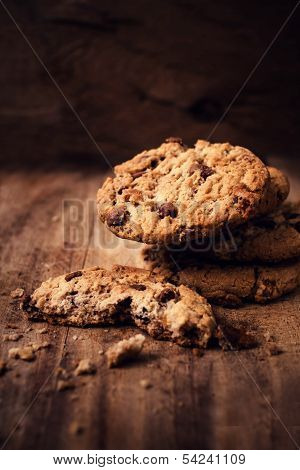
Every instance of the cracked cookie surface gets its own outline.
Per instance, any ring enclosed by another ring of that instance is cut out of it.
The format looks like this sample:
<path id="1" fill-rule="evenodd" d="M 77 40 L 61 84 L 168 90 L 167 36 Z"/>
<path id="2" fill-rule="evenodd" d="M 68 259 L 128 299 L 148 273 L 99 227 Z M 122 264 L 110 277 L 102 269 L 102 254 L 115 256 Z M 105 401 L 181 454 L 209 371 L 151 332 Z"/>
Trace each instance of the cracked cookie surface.
<path id="1" fill-rule="evenodd" d="M 162 276 L 156 276 L 144 270 L 122 266 L 116 266 L 110 271 L 97 267 L 71 273 L 47 280 L 28 298 L 24 302 L 23 307 L 30 319 L 45 320 L 56 324 L 79 326 L 114 324 L 132 322 L 155 338 L 169 340 L 183 346 L 205 347 L 215 327 L 215 322 L 211 307 L 206 300 L 191 289 L 183 285 L 175 286 L 164 281 Z"/>
<path id="2" fill-rule="evenodd" d="M 99 216 L 112 232 L 120 237 L 150 243 L 164 243 L 181 242 L 187 239 L 193 239 L 199 233 L 206 236 L 213 230 L 219 230 L 226 223 L 235 226 L 244 222 L 257 213 L 264 210 L 263 203 L 268 193 L 270 178 L 268 170 L 258 157 L 245 148 L 228 144 L 213 144 L 199 139 L 193 148 L 186 148 L 179 138 L 170 138 L 158 148 L 142 152 L 131 160 L 115 167 L 113 178 L 108 178 L 98 192 L 97 200 Z"/>
<path id="3" fill-rule="evenodd" d="M 183 284 L 195 289 L 212 303 L 228 306 L 237 306 L 245 302 L 265 303 L 276 299 L 296 289 L 300 283 L 300 260 L 280 263 L 273 266 L 264 264 L 224 264 L 194 260 L 194 264 L 183 256 L 180 258 L 164 249 L 145 247 L 143 251 L 144 266 L 151 271 L 164 277 L 169 282 L 176 284 Z"/>

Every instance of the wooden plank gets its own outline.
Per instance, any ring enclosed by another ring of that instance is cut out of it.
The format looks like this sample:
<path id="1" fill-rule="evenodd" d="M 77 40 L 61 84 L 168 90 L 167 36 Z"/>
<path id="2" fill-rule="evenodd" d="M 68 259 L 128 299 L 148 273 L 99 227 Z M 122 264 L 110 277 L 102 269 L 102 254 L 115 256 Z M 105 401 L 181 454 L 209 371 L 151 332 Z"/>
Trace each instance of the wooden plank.
<path id="1" fill-rule="evenodd" d="M 33 329 L 17 343 L 1 343 L 1 356 L 6 357 L 9 347 L 34 341 L 47 340 L 51 342 L 51 349 L 39 351 L 37 360 L 30 364 L 19 361 L 13 362 L 13 369 L 0 378 L 0 435 L 2 445 L 10 434 L 4 448 L 105 449 L 141 449 L 288 448 L 295 448 L 300 439 L 298 390 L 300 374 L 299 357 L 300 352 L 299 313 L 300 293 L 295 293 L 282 300 L 266 306 L 249 305 L 239 309 L 216 309 L 217 316 L 224 316 L 234 324 L 247 324 L 262 341 L 262 347 L 237 353 L 210 349 L 201 357 L 170 343 L 155 341 L 147 337 L 145 351 L 139 361 L 119 369 L 108 369 L 104 356 L 98 352 L 104 350 L 113 342 L 136 332 L 132 327 L 82 329 L 47 326 L 48 332 L 42 335 L 36 332 L 45 324 L 33 324 Z M 139 265 L 139 247 L 133 243 L 114 239 L 110 233 L 106 233 L 93 215 L 95 192 L 100 180 L 97 175 L 58 172 L 31 175 L 9 174 L 2 178 L 3 203 L 0 208 L 2 224 L 0 321 L 2 332 L 14 331 L 6 326 L 13 322 L 22 332 L 29 325 L 8 295 L 13 288 L 22 287 L 30 290 L 50 275 L 97 264 L 108 266 L 114 262 Z M 79 243 L 71 250 L 64 247 L 62 222 L 52 217 L 61 215 L 62 199 L 76 199 L 82 204 L 81 225 L 87 227 Z M 97 373 L 93 376 L 74 378 L 75 389 L 57 391 L 57 377 L 54 372 L 59 365 L 71 373 L 82 358 L 90 358 L 97 366 Z M 264 337 L 267 333 L 275 336 L 276 342 L 284 351 L 280 356 L 268 356 Z M 140 385 L 140 379 L 149 379 L 153 388 L 145 389 Z M 15 431 L 15 426 L 26 411 L 25 417 Z M 33 403 L 33 399 L 46 380 L 48 380 Z"/>
<path id="2" fill-rule="evenodd" d="M 64 174 L 51 173 L 33 174 L 9 174 L 3 178 L 1 193 L 6 195 L 1 204 L 2 226 L 1 275 L 1 328 L 3 332 L 10 332 L 8 325 L 12 324 L 18 327 L 18 331 L 24 331 L 29 324 L 18 308 L 19 302 L 12 302 L 8 293 L 17 287 L 24 287 L 29 291 L 39 284 L 41 279 L 75 268 L 79 259 L 83 263 L 86 251 L 84 246 L 75 254 L 70 250 L 64 250 L 61 219 L 62 213 L 62 200 L 68 198 L 80 198 L 86 191 L 85 179 L 79 174 L 63 173 Z M 56 377 L 51 373 L 61 363 L 68 329 L 59 329 L 49 326 L 47 335 L 39 335 L 35 332 L 42 327 L 37 324 L 32 331 L 25 335 L 17 344 L 9 342 L 1 344 L 1 354 L 6 358 L 9 347 L 26 344 L 31 341 L 51 341 L 51 351 L 42 351 L 33 364 L 15 363 L 12 371 L 7 373 L 1 380 L 1 393 L 5 398 L 5 402 L 1 409 L 1 443 L 5 441 L 11 432 L 13 432 L 7 446 L 13 448 L 23 447 L 24 439 L 28 448 L 39 446 L 39 436 L 46 436 L 47 411 L 49 404 L 47 390 L 55 388 Z M 43 384 L 45 385 L 37 400 L 23 419 L 22 423 L 18 423 Z M 9 390 L 16 390 L 16 395 L 12 394 Z M 19 428 L 14 430 L 16 424 Z"/>

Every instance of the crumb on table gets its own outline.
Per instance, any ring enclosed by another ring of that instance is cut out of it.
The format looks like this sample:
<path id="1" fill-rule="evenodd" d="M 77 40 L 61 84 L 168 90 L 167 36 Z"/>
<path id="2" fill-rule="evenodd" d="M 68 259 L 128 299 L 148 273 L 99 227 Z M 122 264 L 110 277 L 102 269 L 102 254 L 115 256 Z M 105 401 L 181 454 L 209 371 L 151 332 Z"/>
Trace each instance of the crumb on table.
<path id="1" fill-rule="evenodd" d="M 41 349 L 47 348 L 51 345 L 47 342 L 44 342 L 39 344 L 37 343 L 30 343 L 29 345 L 21 347 L 13 348 L 9 349 L 8 354 L 10 358 L 15 359 L 20 359 L 26 361 L 33 361 L 36 357 L 35 353 Z"/>
<path id="2" fill-rule="evenodd" d="M 94 374 L 96 371 L 96 367 L 94 363 L 89 359 L 81 359 L 79 363 L 74 372 L 74 373 L 76 376 L 81 375 L 85 375 Z"/>
<path id="3" fill-rule="evenodd" d="M 133 336 L 127 340 L 122 340 L 117 343 L 113 345 L 106 351 L 106 355 L 109 367 L 116 367 L 138 356 L 142 350 L 145 342 L 145 338 L 142 334 L 138 334 Z"/>
<path id="4" fill-rule="evenodd" d="M 23 296 L 24 294 L 24 289 L 22 288 L 16 288 L 16 289 L 10 292 L 10 296 L 13 298 L 19 298 Z"/>
<path id="5" fill-rule="evenodd" d="M 21 359 L 25 361 L 33 361 L 36 357 L 35 353 L 32 347 L 30 346 L 23 346 L 25 347 L 10 348 L 8 352 L 9 358 L 16 359 Z"/>
<path id="6" fill-rule="evenodd" d="M 5 334 L 3 337 L 3 341 L 15 341 L 15 342 L 19 340 L 24 335 L 17 333 L 11 333 L 9 334 Z"/>
<path id="7" fill-rule="evenodd" d="M 139 381 L 141 387 L 145 389 L 148 389 L 152 387 L 152 383 L 147 379 L 141 379 L 140 382 Z"/>

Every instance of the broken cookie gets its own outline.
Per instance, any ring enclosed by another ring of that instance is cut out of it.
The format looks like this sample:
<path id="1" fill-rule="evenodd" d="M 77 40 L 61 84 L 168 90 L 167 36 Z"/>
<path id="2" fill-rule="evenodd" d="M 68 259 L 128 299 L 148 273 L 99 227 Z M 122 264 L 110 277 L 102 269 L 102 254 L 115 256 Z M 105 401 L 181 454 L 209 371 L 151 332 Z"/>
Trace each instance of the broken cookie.
<path id="1" fill-rule="evenodd" d="M 24 302 L 23 307 L 30 319 L 43 320 L 53 323 L 78 326 L 118 324 L 123 323 L 134 323 L 143 330 L 155 338 L 172 341 L 183 346 L 206 347 L 215 327 L 215 322 L 211 308 L 206 299 L 184 285 L 175 286 L 144 270 L 122 266 L 116 266 L 110 271 L 97 267 L 81 271 L 80 275 L 76 271 L 76 276 L 64 275 L 46 281 Z"/>

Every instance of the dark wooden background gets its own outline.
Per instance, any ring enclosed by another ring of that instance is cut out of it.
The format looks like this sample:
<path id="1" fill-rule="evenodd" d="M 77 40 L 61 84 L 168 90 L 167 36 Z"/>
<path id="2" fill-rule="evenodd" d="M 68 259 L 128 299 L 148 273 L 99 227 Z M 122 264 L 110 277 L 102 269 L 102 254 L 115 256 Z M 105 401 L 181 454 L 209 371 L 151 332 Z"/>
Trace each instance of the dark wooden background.
<path id="1" fill-rule="evenodd" d="M 168 135 L 181 135 L 190 145 L 199 137 L 207 137 L 295 5 L 297 1 L 252 1 L 164 0 L 103 0 L 65 1 L 55 2 L 48 0 L 6 0 L 5 3 L 28 39 L 111 162 L 121 161 L 142 149 L 156 146 Z M 104 164 L 98 152 L 39 63 L 7 14 L 1 6 L 0 11 L 0 56 L 1 60 L 0 83 L 0 116 L 1 162 L 9 165 L 48 164 L 64 163 L 90 166 Z M 212 137 L 216 141 L 228 140 L 248 146 L 263 156 L 282 154 L 287 159 L 297 159 L 300 151 L 299 136 L 299 88 L 300 74 L 299 51 L 300 14 L 297 10 Z"/>
<path id="2" fill-rule="evenodd" d="M 47 277 L 97 264 L 108 266 L 114 262 L 139 265 L 137 246 L 125 242 L 113 244 L 95 217 L 93 200 L 109 166 L 68 106 L 7 13 L 0 4 L 0 165 L 0 329 L 0 358 L 7 360 L 9 348 L 49 340 L 50 348 L 39 351 L 34 362 L 9 361 L 10 370 L 0 377 L 0 446 L 6 449 L 112 449 L 116 448 L 163 449 L 296 449 L 300 443 L 299 384 L 300 373 L 299 291 L 269 306 L 248 305 L 241 309 L 218 309 L 217 314 L 252 331 L 259 342 L 258 348 L 237 353 L 211 349 L 202 357 L 169 343 L 147 339 L 144 353 L 140 361 L 119 369 L 109 370 L 99 350 L 134 332 L 132 328 L 80 329 L 35 325 L 27 332 L 29 324 L 19 308 L 19 301 L 10 298 L 10 292 L 19 286 L 30 292 Z M 188 144 L 209 135 L 295 5 L 294 1 L 249 1 L 167 0 L 97 1 L 3 0 L 6 6 L 32 46 L 111 163 L 122 161 L 142 149 L 158 145 L 167 135 L 181 135 Z M 299 92 L 300 74 L 299 51 L 299 11 L 297 10 L 211 137 L 216 141 L 228 141 L 250 147 L 267 161 L 286 171 L 291 180 L 293 200 L 300 198 L 299 157 Z M 79 224 L 83 229 L 79 245 L 65 247 L 63 201 L 75 200 L 83 208 Z M 79 360 L 87 357 L 97 364 L 96 376 L 75 378 L 75 389 L 58 391 L 57 368 L 62 367 L 71 373 Z M 20 331 L 24 335 L 17 343 L 2 341 L 2 335 Z M 268 340 L 270 336 L 283 353 L 275 356 L 270 354 Z M 153 387 L 145 390 L 139 382 L 148 379 Z M 44 326 L 47 333 L 38 332 Z"/>

